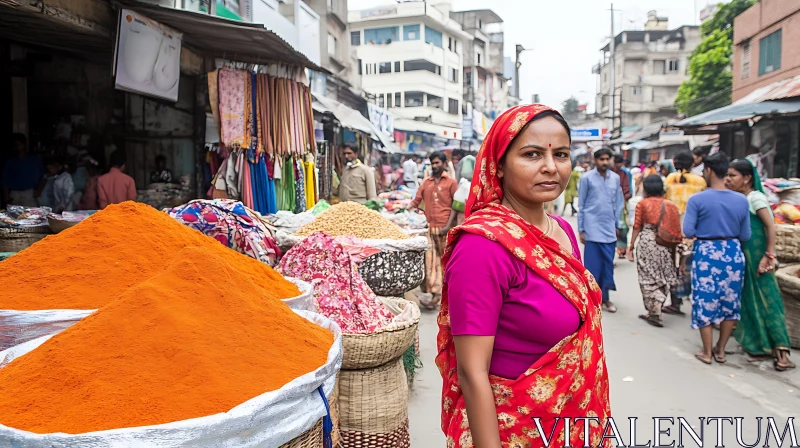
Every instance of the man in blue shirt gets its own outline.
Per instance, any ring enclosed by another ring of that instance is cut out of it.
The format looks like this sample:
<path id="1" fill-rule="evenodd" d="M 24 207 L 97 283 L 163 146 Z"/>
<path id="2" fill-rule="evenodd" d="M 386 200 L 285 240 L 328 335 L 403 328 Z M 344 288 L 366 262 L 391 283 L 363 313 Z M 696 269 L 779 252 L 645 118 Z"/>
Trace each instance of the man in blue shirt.
<path id="1" fill-rule="evenodd" d="M 41 158 L 27 152 L 27 138 L 22 134 L 14 134 L 12 140 L 14 147 L 14 156 L 5 161 L 2 173 L 3 198 L 5 203 L 30 207 L 38 206 L 35 190 L 39 188 L 44 174 Z"/>
<path id="2" fill-rule="evenodd" d="M 584 265 L 592 273 L 601 289 L 603 296 L 603 306 L 606 311 L 613 313 L 618 310 L 609 299 L 609 290 L 616 290 L 613 274 L 615 249 L 621 223 L 624 199 L 619 176 L 610 169 L 614 154 L 612 150 L 604 147 L 594 152 L 595 168 L 581 178 L 579 185 L 579 199 L 578 228 L 581 240 L 585 244 L 584 255 Z"/>

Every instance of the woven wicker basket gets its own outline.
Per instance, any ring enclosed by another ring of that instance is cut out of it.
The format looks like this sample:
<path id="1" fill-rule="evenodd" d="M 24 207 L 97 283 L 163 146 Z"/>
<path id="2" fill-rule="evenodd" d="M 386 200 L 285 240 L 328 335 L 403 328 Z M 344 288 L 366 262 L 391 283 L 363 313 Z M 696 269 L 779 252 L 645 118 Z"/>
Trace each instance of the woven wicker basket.
<path id="1" fill-rule="evenodd" d="M 36 226 L 38 227 L 20 228 L 0 228 L 0 252 L 18 252 L 23 250 L 30 246 L 34 243 L 44 238 L 51 233 L 49 226 Z"/>
<path id="2" fill-rule="evenodd" d="M 800 264 L 795 264 L 779 269 L 776 275 L 780 289 L 784 298 L 786 324 L 792 346 L 795 348 L 800 348 L 800 279 L 796 275 L 800 269 Z"/>
<path id="3" fill-rule="evenodd" d="M 415 303 L 395 298 L 382 298 L 383 301 L 393 302 L 395 306 L 389 306 L 390 309 L 397 307 L 401 310 L 407 306 L 412 306 L 412 320 L 403 326 L 394 327 L 389 330 L 366 334 L 343 334 L 343 351 L 342 370 L 350 370 L 365 369 L 380 366 L 402 357 L 404 353 L 414 342 L 420 317 L 419 308 Z"/>
<path id="4" fill-rule="evenodd" d="M 795 262 L 800 261 L 800 225 L 776 225 L 776 250 L 779 260 L 784 263 Z"/>
<path id="5" fill-rule="evenodd" d="M 57 234 L 64 230 L 65 230 L 79 223 L 79 221 L 68 221 L 56 219 L 48 216 L 48 220 L 49 226 L 53 233 Z"/>
<path id="6" fill-rule="evenodd" d="M 288 443 L 281 446 L 280 448 L 323 448 L 323 429 L 322 422 L 321 420 L 308 431 L 302 434 Z"/>
<path id="7" fill-rule="evenodd" d="M 405 448 L 411 445 L 408 424 L 408 388 L 402 360 L 398 359 L 386 365 L 371 369 L 340 371 L 339 400 L 341 448 Z"/>

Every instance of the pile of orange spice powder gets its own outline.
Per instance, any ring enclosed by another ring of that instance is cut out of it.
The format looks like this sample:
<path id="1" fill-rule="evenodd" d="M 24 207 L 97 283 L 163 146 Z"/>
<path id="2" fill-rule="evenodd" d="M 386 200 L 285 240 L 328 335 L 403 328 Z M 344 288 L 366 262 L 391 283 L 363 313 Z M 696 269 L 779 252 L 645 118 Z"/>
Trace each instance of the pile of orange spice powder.
<path id="1" fill-rule="evenodd" d="M 282 299 L 299 296 L 300 290 L 267 265 L 229 249 L 214 239 L 179 223 L 166 214 L 146 205 L 132 201 L 110 206 L 88 218 L 79 224 L 56 235 L 49 236 L 17 254 L 0 263 L 0 277 L 8 281 L 0 297 L 0 309 L 7 310 L 81 309 L 88 310 L 100 308 L 131 287 L 163 270 L 182 248 L 199 247 L 224 258 L 240 272 L 264 288 L 262 298 Z"/>
<path id="2" fill-rule="evenodd" d="M 119 428 L 161 424 L 225 412 L 254 397 L 279 388 L 292 380 L 325 364 L 333 339 L 332 333 L 298 316 L 279 300 L 263 300 L 263 291 L 235 262 L 244 256 L 216 243 L 222 249 L 236 255 L 236 259 L 229 259 L 206 248 L 191 247 L 173 254 L 173 261 L 158 274 L 132 287 L 91 315 L 0 370 L 0 424 L 36 433 L 62 432 L 72 434 Z"/>

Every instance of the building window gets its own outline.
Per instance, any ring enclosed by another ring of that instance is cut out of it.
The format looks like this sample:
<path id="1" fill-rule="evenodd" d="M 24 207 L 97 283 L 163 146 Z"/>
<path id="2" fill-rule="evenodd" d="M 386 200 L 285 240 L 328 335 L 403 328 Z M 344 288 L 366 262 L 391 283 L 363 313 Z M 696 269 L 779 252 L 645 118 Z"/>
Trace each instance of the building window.
<path id="1" fill-rule="evenodd" d="M 465 72 L 465 84 L 468 85 L 472 85 L 472 76 L 471 72 Z"/>
<path id="2" fill-rule="evenodd" d="M 437 65 L 427 61 L 423 60 L 412 60 L 404 62 L 404 69 L 406 72 L 411 71 L 424 70 L 429 71 L 438 75 L 441 75 L 441 67 Z"/>
<path id="3" fill-rule="evenodd" d="M 364 29 L 364 42 L 371 44 L 387 44 L 399 40 L 399 27 L 385 27 L 381 28 Z"/>
<path id="4" fill-rule="evenodd" d="M 361 42 L 361 32 L 359 31 L 353 31 L 349 34 L 351 34 L 351 45 L 356 46 L 360 46 Z"/>
<path id="5" fill-rule="evenodd" d="M 360 59 L 358 59 L 358 73 L 359 75 L 363 75 L 362 60 Z"/>
<path id="6" fill-rule="evenodd" d="M 328 34 L 328 55 L 334 57 L 336 56 L 336 49 L 337 41 L 335 37 L 331 34 Z"/>
<path id="7" fill-rule="evenodd" d="M 671 73 L 677 73 L 680 71 L 679 64 L 679 60 L 675 59 L 673 59 L 668 61 L 668 72 Z"/>
<path id="8" fill-rule="evenodd" d="M 405 107 L 419 107 L 423 106 L 424 92 L 411 91 L 413 92 L 405 92 Z"/>
<path id="9" fill-rule="evenodd" d="M 666 61 L 664 60 L 654 60 L 653 63 L 653 74 L 656 75 L 661 75 L 666 74 Z M 604 82 L 605 80 L 605 73 L 604 75 Z"/>
<path id="10" fill-rule="evenodd" d="M 778 30 L 773 33 L 761 39 L 759 47 L 759 76 L 768 73 L 780 70 L 781 66 L 782 32 L 782 30 Z"/>
<path id="11" fill-rule="evenodd" d="M 403 25 L 403 40 L 410 41 L 420 40 L 420 27 L 419 23 L 414 25 Z"/>
<path id="12" fill-rule="evenodd" d="M 459 114 L 460 110 L 459 109 L 459 101 L 456 99 L 449 99 L 448 110 L 450 114 Z"/>
<path id="13" fill-rule="evenodd" d="M 481 29 L 483 28 L 482 20 L 479 20 L 478 23 L 478 28 Z"/>
<path id="14" fill-rule="evenodd" d="M 741 77 L 742 79 L 746 79 L 750 77 L 750 62 L 751 58 L 750 45 L 749 41 L 742 44 Z"/>
<path id="15" fill-rule="evenodd" d="M 477 64 L 479 64 L 480 65 L 482 61 L 482 55 L 481 53 L 477 53 Z"/>
<path id="16" fill-rule="evenodd" d="M 459 53 L 459 49 L 458 42 L 456 39 L 454 42 L 454 52 L 458 54 Z"/>
<path id="17" fill-rule="evenodd" d="M 385 107 L 384 96 L 383 94 L 379 94 L 377 95 L 378 105 L 379 107 L 383 108 Z"/>
<path id="18" fill-rule="evenodd" d="M 442 97 L 430 94 L 427 94 L 427 106 L 436 108 L 443 109 L 443 104 Z"/>
<path id="19" fill-rule="evenodd" d="M 448 37 L 448 50 L 453 51 L 453 39 L 452 37 Z"/>
<path id="20" fill-rule="evenodd" d="M 638 96 L 640 95 L 642 91 L 641 87 L 636 86 L 632 86 L 634 87 L 631 87 L 631 94 L 634 96 Z"/>
<path id="21" fill-rule="evenodd" d="M 393 106 L 393 101 L 392 103 L 393 97 L 391 93 L 387 93 L 386 96 L 386 107 L 388 108 L 392 108 Z"/>
<path id="22" fill-rule="evenodd" d="M 425 42 L 433 45 L 437 47 L 442 48 L 443 44 L 442 45 L 443 37 L 442 33 L 430 27 L 426 26 L 425 29 Z"/>
<path id="23" fill-rule="evenodd" d="M 402 105 L 401 94 L 402 93 L 398 92 L 394 94 L 394 107 L 401 107 Z"/>
<path id="24" fill-rule="evenodd" d="M 384 74 L 385 73 L 391 73 L 392 66 L 392 62 L 382 62 L 378 64 L 378 73 Z"/>
<path id="25" fill-rule="evenodd" d="M 459 82 L 459 72 L 456 68 L 451 68 L 450 71 L 449 81 L 455 83 Z"/>
<path id="26" fill-rule="evenodd" d="M 394 61 L 394 72 L 401 72 L 401 63 L 400 61 L 396 61 L 395 63 Z"/>

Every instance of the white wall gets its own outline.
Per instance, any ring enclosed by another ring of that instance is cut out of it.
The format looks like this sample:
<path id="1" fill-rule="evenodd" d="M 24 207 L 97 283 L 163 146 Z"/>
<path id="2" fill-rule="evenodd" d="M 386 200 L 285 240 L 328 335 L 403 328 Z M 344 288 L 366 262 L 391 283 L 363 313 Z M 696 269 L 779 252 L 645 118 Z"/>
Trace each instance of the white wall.
<path id="1" fill-rule="evenodd" d="M 279 0 L 253 0 L 253 23 L 263 24 L 268 29 L 274 32 L 297 50 L 302 53 L 312 62 L 320 64 L 319 16 L 302 1 L 297 25 L 279 13 Z"/>

